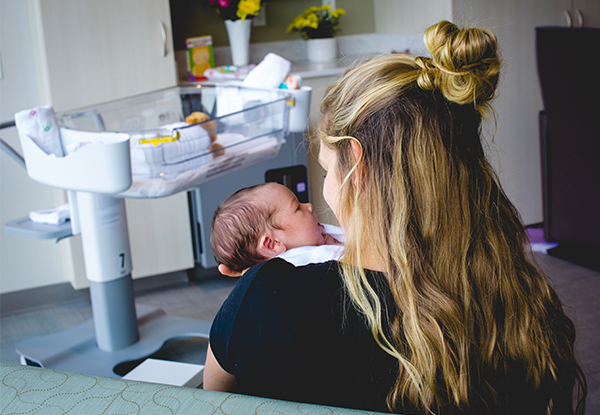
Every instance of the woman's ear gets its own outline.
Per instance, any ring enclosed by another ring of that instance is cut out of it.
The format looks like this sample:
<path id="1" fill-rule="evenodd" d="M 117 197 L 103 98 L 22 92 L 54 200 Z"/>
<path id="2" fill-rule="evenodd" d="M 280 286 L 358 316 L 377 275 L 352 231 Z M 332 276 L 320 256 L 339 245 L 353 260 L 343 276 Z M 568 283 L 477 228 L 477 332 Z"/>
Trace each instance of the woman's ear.
<path id="1" fill-rule="evenodd" d="M 353 174 L 353 183 L 355 188 L 359 188 L 363 181 L 364 177 L 364 165 L 362 157 L 362 147 L 359 141 L 355 138 L 350 138 L 350 148 L 356 168 Z"/>
<path id="2" fill-rule="evenodd" d="M 280 241 L 276 239 L 274 235 L 270 234 L 265 234 L 260 238 L 258 248 L 258 253 L 263 256 L 267 258 L 272 258 L 276 256 L 281 253 L 286 251 L 286 246 Z"/>

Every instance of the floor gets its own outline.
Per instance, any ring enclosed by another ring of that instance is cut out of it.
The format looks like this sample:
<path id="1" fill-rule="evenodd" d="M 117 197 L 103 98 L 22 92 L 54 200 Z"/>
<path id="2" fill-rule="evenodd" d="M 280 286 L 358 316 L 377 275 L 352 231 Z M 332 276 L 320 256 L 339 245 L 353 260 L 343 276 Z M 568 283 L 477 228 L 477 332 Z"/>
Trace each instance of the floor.
<path id="1" fill-rule="evenodd" d="M 575 322 L 578 332 L 576 347 L 579 360 L 586 374 L 589 388 L 586 414 L 600 414 L 600 302 L 600 272 L 570 263 L 560 259 L 536 252 L 535 256 L 541 268 L 546 272 L 563 302 L 567 313 Z M 235 283 L 235 279 L 223 277 L 216 277 L 197 282 L 179 282 L 171 286 L 148 289 L 136 293 L 136 302 L 162 308 L 167 314 L 211 321 Z M 0 361 L 19 363 L 19 358 L 14 350 L 17 343 L 24 339 L 60 331 L 85 322 L 92 317 L 91 306 L 86 300 L 81 302 L 61 305 L 50 308 L 5 316 L 0 316 Z M 188 339 L 172 343 L 157 353 L 155 357 L 191 363 L 204 363 L 206 344 L 205 339 Z"/>
<path id="2" fill-rule="evenodd" d="M 196 282 L 179 282 L 168 286 L 161 285 L 155 288 L 136 291 L 136 303 L 158 307 L 169 315 L 211 321 L 235 284 L 236 279 L 221 276 Z M 62 331 L 81 324 L 92 318 L 92 309 L 89 301 L 81 301 L 23 313 L 0 316 L 0 361 L 19 363 L 19 356 L 15 351 L 15 346 L 22 340 Z M 151 357 L 190 363 L 204 364 L 206 353 L 206 339 L 193 338 L 172 343 Z M 126 370 L 128 366 L 118 369 L 117 373 Z M 134 367 L 129 366 L 129 371 Z"/>

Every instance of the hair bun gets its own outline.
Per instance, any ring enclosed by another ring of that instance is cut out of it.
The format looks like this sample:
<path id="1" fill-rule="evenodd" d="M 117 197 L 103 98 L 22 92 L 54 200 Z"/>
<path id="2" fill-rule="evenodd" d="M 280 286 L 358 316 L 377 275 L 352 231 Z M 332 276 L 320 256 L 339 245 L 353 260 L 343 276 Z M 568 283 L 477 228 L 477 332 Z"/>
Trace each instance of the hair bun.
<path id="1" fill-rule="evenodd" d="M 422 68 L 422 72 L 417 81 L 420 87 L 427 90 L 438 88 L 448 100 L 460 104 L 466 104 L 473 103 L 481 113 L 486 112 L 489 107 L 489 103 L 494 97 L 499 77 L 500 60 L 497 50 L 497 38 L 491 30 L 482 28 L 459 29 L 454 23 L 443 21 L 428 28 L 425 33 L 424 38 L 425 45 L 431 54 L 432 58 L 417 58 L 417 64 Z"/>

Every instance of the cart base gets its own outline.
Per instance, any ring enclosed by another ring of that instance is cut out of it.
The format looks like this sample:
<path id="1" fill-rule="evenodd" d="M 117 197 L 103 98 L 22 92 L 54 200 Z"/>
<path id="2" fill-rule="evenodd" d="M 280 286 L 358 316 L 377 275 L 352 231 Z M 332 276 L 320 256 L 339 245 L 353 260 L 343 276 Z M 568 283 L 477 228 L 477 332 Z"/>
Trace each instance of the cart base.
<path id="1" fill-rule="evenodd" d="M 25 340 L 17 344 L 16 351 L 20 356 L 23 364 L 48 368 L 69 372 L 120 378 L 114 371 L 115 366 L 123 363 L 142 359 L 150 356 L 171 341 L 195 337 L 201 337 L 208 338 L 211 325 L 210 322 L 167 315 L 163 310 L 152 306 L 136 305 L 140 338 L 136 343 L 122 349 L 110 352 L 99 349 L 96 342 L 94 324 L 92 320 L 68 330 L 52 334 Z"/>

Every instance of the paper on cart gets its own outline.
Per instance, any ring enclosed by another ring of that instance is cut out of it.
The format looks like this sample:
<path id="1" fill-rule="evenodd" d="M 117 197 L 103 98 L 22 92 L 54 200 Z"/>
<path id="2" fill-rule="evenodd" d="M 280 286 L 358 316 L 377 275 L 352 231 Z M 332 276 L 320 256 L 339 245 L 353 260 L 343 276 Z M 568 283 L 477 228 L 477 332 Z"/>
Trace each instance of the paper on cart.
<path id="1" fill-rule="evenodd" d="M 57 157 L 64 157 L 64 153 L 61 141 L 60 134 L 55 114 L 53 107 L 48 105 L 32 108 L 34 109 L 23 110 L 15 114 L 15 120 L 16 126 L 20 133 L 25 135 L 39 146 L 46 154 L 53 155 Z"/>

